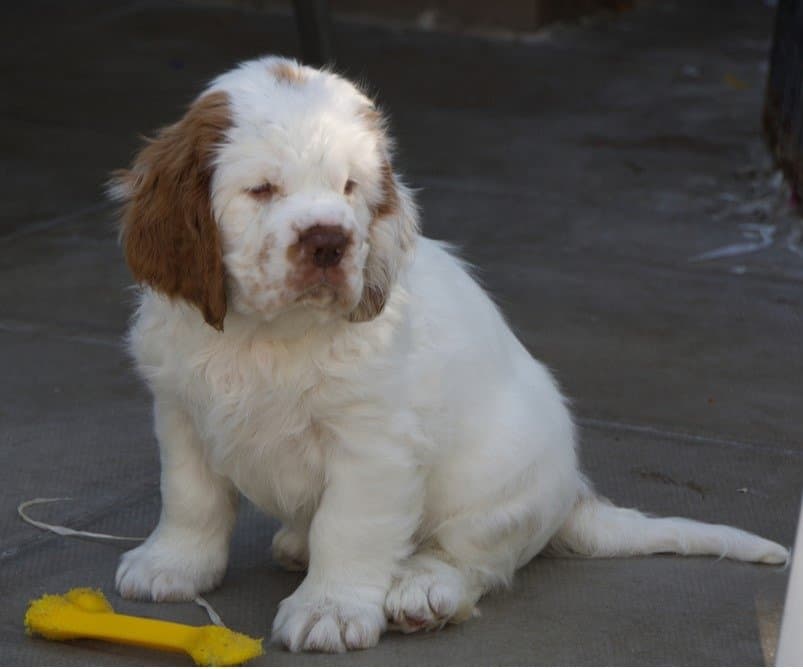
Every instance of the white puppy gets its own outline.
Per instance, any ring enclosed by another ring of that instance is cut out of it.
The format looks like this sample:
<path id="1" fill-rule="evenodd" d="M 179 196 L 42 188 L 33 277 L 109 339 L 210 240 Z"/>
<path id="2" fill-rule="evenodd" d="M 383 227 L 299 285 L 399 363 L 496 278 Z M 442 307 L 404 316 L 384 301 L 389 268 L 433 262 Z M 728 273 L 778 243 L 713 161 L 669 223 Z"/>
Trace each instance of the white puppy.
<path id="1" fill-rule="evenodd" d="M 165 129 L 142 149 L 130 170 L 117 173 L 110 192 L 122 202 L 122 239 L 128 265 L 144 289 L 130 336 L 131 351 L 154 396 L 155 428 L 161 451 L 163 508 L 160 523 L 145 543 L 122 556 L 116 583 L 123 596 L 162 600 L 190 598 L 219 584 L 224 574 L 239 491 L 284 525 L 272 542 L 275 560 L 290 568 L 308 570 L 302 585 L 282 603 L 273 624 L 273 637 L 292 650 L 341 651 L 375 645 L 389 621 L 404 630 L 432 629 L 470 617 L 483 592 L 511 582 L 515 570 L 544 549 L 590 556 L 619 556 L 663 552 L 722 555 L 741 560 L 783 564 L 788 552 L 780 545 L 732 528 L 680 519 L 652 519 L 597 498 L 578 470 L 573 422 L 553 377 L 522 347 L 490 300 L 446 246 L 419 236 L 415 203 L 391 168 L 391 147 L 382 118 L 368 98 L 343 78 L 276 57 L 248 62 L 215 80 L 178 123 Z"/>

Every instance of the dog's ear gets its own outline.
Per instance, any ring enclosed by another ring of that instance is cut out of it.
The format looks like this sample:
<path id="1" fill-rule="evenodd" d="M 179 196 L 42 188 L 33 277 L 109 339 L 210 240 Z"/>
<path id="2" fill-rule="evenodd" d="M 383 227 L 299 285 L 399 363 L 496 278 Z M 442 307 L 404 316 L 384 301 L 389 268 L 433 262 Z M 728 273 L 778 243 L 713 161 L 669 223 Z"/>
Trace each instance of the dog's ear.
<path id="1" fill-rule="evenodd" d="M 396 178 L 388 156 L 383 161 L 381 167 L 381 196 L 371 208 L 372 216 L 369 233 L 370 250 L 364 269 L 364 287 L 361 301 L 348 317 L 353 322 L 362 322 L 371 320 L 380 314 L 399 272 L 408 261 L 413 251 L 419 230 L 417 209 L 409 190 Z"/>
<path id="2" fill-rule="evenodd" d="M 216 152 L 231 124 L 228 95 L 219 91 L 199 97 L 179 122 L 163 129 L 139 153 L 130 169 L 116 172 L 109 183 L 108 192 L 111 197 L 123 203 L 121 222 L 121 239 L 126 261 L 135 279 L 172 298 L 181 298 L 199 308 L 206 322 L 222 331 L 226 307 L 225 278 L 219 234 L 212 210 L 210 189 Z"/>

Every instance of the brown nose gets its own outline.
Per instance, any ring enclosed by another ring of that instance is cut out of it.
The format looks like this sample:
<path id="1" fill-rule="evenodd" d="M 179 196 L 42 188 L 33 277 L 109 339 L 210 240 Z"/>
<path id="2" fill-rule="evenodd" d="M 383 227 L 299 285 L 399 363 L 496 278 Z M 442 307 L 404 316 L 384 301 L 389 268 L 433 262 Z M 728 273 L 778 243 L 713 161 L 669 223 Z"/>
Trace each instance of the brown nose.
<path id="1" fill-rule="evenodd" d="M 339 264 L 349 242 L 349 238 L 340 226 L 328 225 L 315 225 L 301 234 L 298 241 L 315 266 L 321 268 L 333 267 Z"/>

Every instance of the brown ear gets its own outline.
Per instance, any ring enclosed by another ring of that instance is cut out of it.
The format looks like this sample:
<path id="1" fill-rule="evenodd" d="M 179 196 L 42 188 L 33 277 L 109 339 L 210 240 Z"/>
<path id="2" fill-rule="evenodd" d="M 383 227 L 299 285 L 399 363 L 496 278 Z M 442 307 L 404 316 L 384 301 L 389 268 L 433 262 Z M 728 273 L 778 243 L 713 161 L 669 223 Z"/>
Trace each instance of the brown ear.
<path id="1" fill-rule="evenodd" d="M 121 236 L 126 261 L 135 279 L 170 297 L 182 298 L 199 308 L 206 322 L 221 331 L 226 310 L 225 276 L 218 230 L 211 207 L 210 187 L 216 151 L 231 123 L 228 95 L 221 91 L 205 95 L 193 104 L 181 121 L 165 128 L 139 152 L 131 169 L 115 173 L 109 187 L 109 195 L 123 202 Z"/>
<path id="2" fill-rule="evenodd" d="M 389 159 L 385 159 L 381 168 L 381 198 L 372 208 L 373 219 L 370 226 L 369 237 L 370 249 L 364 271 L 364 287 L 361 301 L 348 317 L 351 322 L 362 322 L 371 320 L 381 313 L 394 283 L 400 270 L 407 262 L 414 248 L 418 230 L 418 217 L 416 208 L 408 189 L 400 183 L 394 174 Z"/>

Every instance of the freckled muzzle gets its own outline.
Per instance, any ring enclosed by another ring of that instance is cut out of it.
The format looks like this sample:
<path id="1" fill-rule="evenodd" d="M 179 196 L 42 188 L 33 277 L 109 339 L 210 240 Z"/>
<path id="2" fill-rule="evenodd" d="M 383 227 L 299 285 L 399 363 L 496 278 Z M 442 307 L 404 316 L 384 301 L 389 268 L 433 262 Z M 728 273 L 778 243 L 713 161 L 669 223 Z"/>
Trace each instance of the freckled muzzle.
<path id="1" fill-rule="evenodd" d="M 287 287 L 292 294 L 296 295 L 295 301 L 318 305 L 331 304 L 335 302 L 343 302 L 343 306 L 351 307 L 351 291 L 348 287 L 351 282 L 348 277 L 354 269 L 354 260 L 352 250 L 354 243 L 353 233 L 340 225 L 325 223 L 319 223 L 302 230 L 299 234 L 297 242 L 288 248 L 287 255 L 290 266 L 287 278 Z"/>

